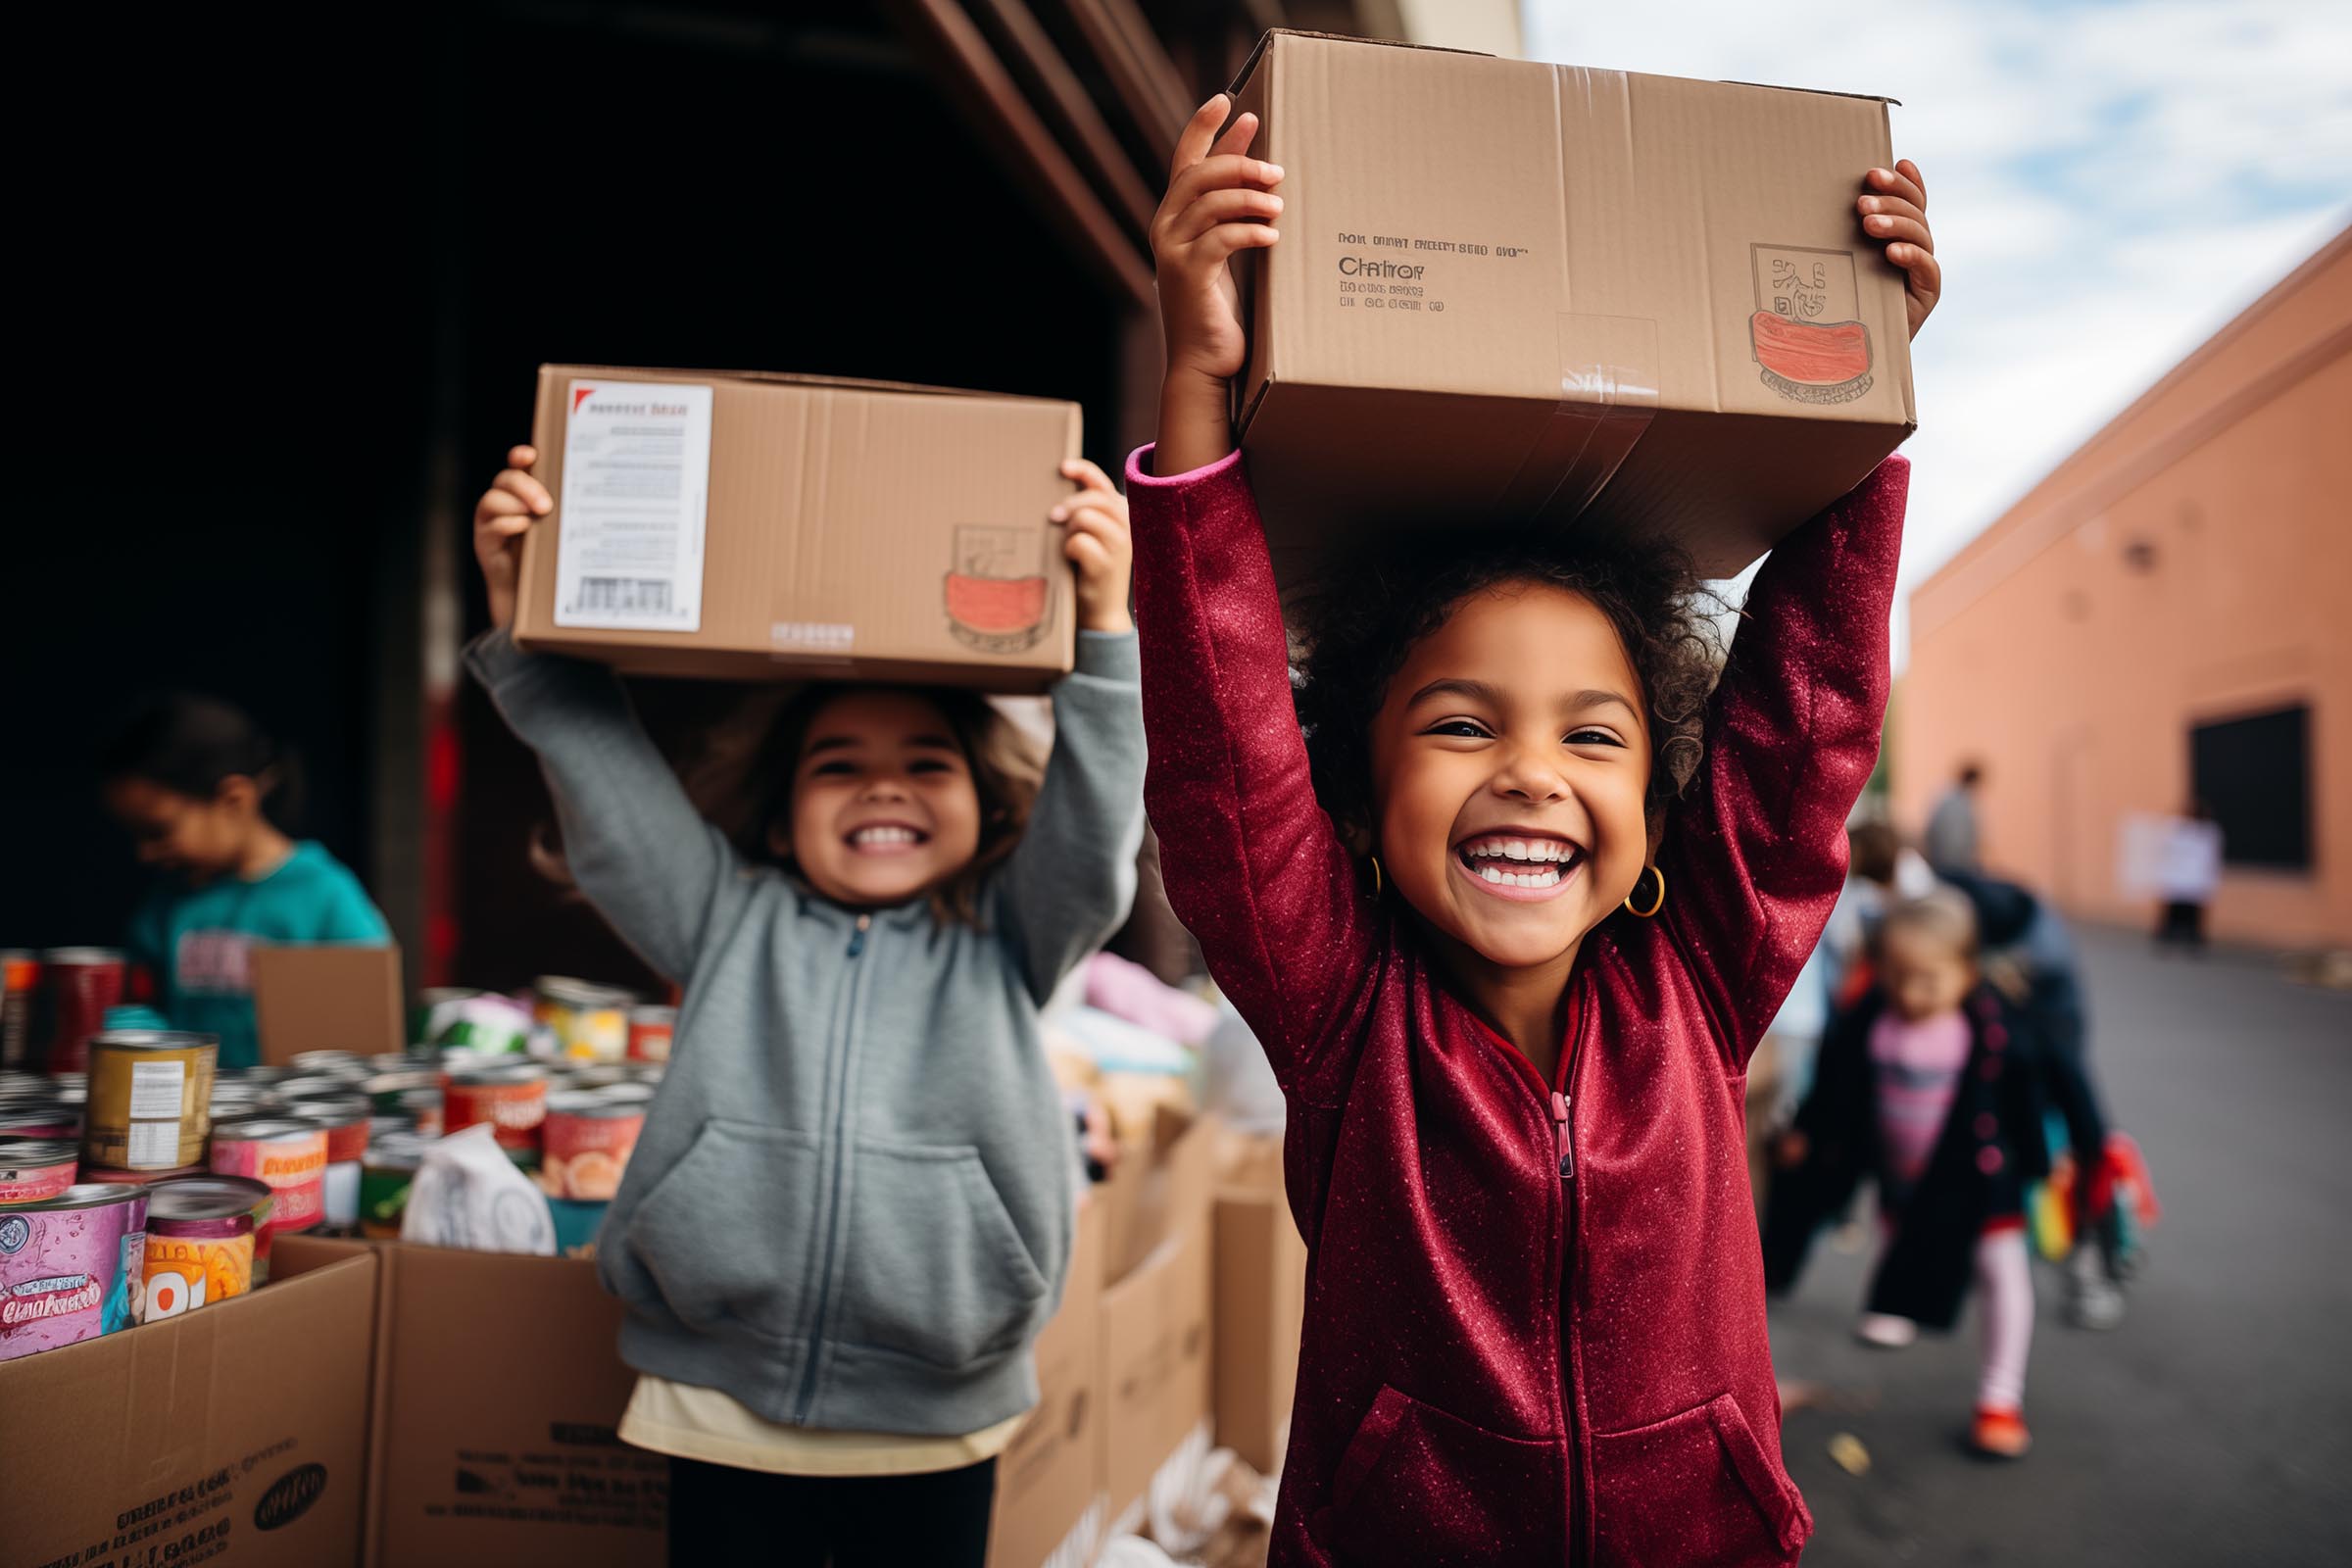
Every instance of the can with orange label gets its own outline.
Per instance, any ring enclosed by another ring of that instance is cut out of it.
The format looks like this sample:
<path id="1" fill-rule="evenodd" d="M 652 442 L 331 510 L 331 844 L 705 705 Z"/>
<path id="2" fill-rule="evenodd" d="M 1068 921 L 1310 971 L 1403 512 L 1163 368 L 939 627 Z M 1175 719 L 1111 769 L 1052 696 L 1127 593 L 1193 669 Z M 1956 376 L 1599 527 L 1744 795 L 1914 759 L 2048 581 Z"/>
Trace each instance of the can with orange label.
<path id="1" fill-rule="evenodd" d="M 544 1129 L 545 1154 L 539 1175 L 540 1185 L 552 1197 L 578 1200 L 613 1199 L 645 1120 L 645 1105 L 612 1101 L 598 1093 L 574 1091 L 550 1098 Z"/>
<path id="2" fill-rule="evenodd" d="M 256 1238 L 255 1212 L 270 1201 L 270 1190 L 264 1183 L 248 1178 L 208 1175 L 157 1183 L 151 1190 L 145 1249 L 145 1289 L 141 1322 L 172 1318 L 252 1290 Z"/>

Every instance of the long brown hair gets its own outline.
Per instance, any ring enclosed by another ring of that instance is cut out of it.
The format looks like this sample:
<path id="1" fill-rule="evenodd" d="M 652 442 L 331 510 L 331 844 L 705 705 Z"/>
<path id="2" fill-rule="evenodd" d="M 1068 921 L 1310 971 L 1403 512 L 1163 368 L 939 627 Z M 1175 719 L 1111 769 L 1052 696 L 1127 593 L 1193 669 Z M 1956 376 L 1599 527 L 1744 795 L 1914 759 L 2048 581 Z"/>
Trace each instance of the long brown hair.
<path id="1" fill-rule="evenodd" d="M 895 688 L 939 710 L 967 763 L 979 804 L 979 838 L 972 860 L 930 894 L 934 916 L 943 923 L 980 924 L 980 895 L 990 875 L 1012 854 L 1025 828 L 1042 779 L 1042 763 L 1021 731 L 980 694 L 959 688 L 909 687 Z M 851 692 L 875 688 L 822 683 L 802 689 L 776 710 L 743 778 L 745 808 L 727 828 L 745 858 L 795 870 L 789 858 L 778 854 L 770 841 L 773 827 L 789 823 L 800 759 L 811 724 L 827 704 Z"/>

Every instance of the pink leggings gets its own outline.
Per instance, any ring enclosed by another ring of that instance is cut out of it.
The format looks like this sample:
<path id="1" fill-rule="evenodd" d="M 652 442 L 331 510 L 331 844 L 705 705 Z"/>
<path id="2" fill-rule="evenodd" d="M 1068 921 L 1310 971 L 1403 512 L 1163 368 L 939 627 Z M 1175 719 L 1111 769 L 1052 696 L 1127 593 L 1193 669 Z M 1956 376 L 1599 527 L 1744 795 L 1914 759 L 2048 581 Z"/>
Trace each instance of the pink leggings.
<path id="1" fill-rule="evenodd" d="M 2011 1223 L 1983 1233 L 1976 1244 L 1975 1270 L 1983 1319 L 1983 1351 L 1978 1405 L 2013 1410 L 2020 1408 L 2035 1312 L 2027 1236 L 2022 1227 Z"/>

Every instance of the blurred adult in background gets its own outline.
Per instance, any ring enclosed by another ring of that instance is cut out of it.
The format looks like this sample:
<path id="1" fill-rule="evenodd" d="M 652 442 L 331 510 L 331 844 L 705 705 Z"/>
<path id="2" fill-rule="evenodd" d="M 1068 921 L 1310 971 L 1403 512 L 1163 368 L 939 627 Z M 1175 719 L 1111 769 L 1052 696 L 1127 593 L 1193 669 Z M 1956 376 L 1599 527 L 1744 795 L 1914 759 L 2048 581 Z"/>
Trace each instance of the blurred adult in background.
<path id="1" fill-rule="evenodd" d="M 1983 765 L 1973 760 L 1963 763 L 1952 784 L 1937 801 L 1928 822 L 1924 842 L 1927 861 L 1938 872 L 1974 872 L 1980 868 L 1980 832 L 1976 801 L 1984 776 Z"/>
<path id="2" fill-rule="evenodd" d="M 2157 890 L 2164 905 L 2155 937 L 2159 949 L 2176 945 L 2195 954 L 2205 949 L 2205 911 L 2219 886 L 2223 865 L 2224 836 L 2207 804 L 2194 800 L 2183 813 L 2166 823 L 2157 865 Z"/>
<path id="3" fill-rule="evenodd" d="M 131 919 L 128 956 L 155 980 L 155 1004 L 172 1027 L 218 1035 L 221 1066 L 250 1066 L 260 1061 L 248 957 L 255 944 L 387 943 L 389 928 L 354 875 L 319 844 L 292 838 L 300 803 L 299 760 L 231 703 L 175 693 L 142 708 L 100 757 L 105 805 L 136 840 L 139 859 L 163 875 Z"/>

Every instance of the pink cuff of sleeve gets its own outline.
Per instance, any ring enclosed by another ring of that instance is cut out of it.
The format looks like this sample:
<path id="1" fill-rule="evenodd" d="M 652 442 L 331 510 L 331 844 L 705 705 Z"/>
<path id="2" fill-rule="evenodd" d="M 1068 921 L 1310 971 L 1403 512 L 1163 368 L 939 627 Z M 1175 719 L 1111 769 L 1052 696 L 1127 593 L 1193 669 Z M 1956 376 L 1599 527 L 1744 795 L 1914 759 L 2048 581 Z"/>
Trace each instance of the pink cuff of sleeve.
<path id="1" fill-rule="evenodd" d="M 1191 486 L 1222 478 L 1236 470 L 1240 465 L 1241 453 L 1238 446 L 1221 459 L 1178 475 L 1160 476 L 1151 471 L 1155 446 L 1153 442 L 1138 448 L 1131 455 L 1126 466 L 1125 478 L 1130 488 L 1166 489 Z"/>

